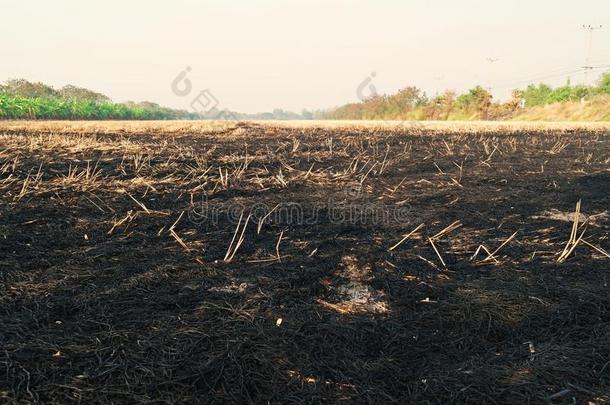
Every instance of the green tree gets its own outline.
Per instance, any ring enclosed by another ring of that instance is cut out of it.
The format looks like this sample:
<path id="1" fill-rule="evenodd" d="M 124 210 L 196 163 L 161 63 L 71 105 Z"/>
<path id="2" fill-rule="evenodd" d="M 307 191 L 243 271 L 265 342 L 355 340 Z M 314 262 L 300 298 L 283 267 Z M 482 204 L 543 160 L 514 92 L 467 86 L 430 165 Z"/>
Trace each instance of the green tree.
<path id="1" fill-rule="evenodd" d="M 598 82 L 598 91 L 603 94 L 610 94 L 610 72 L 605 72 L 607 73 L 603 73 Z"/>
<path id="2" fill-rule="evenodd" d="M 9 79 L 1 88 L 2 91 L 11 95 L 29 98 L 50 98 L 59 97 L 59 93 L 54 89 L 52 87 L 39 82 L 33 83 L 23 79 Z"/>
<path id="3" fill-rule="evenodd" d="M 110 98 L 100 93 L 87 89 L 71 85 L 66 85 L 59 90 L 59 96 L 65 99 L 99 102 L 111 102 Z"/>
<path id="4" fill-rule="evenodd" d="M 534 85 L 529 85 L 523 92 L 523 97 L 526 102 L 526 106 L 529 107 L 548 104 L 550 95 L 554 91 L 550 86 L 541 83 L 538 86 Z"/>
<path id="5" fill-rule="evenodd" d="M 486 119 L 492 102 L 492 97 L 491 93 L 480 86 L 476 86 L 475 88 L 470 89 L 468 93 L 460 95 L 456 101 L 456 107 L 466 113 L 476 115 L 480 118 Z"/>

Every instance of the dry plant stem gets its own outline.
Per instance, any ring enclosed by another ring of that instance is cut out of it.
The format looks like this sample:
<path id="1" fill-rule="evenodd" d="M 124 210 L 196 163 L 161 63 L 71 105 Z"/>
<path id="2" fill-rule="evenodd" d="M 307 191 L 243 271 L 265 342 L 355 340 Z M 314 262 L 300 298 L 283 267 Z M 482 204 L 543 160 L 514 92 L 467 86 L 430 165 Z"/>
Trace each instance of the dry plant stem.
<path id="1" fill-rule="evenodd" d="M 583 224 L 584 228 L 582 232 L 578 238 L 572 243 L 570 247 L 566 252 L 566 253 L 559 257 L 558 262 L 563 262 L 568 258 L 578 245 L 582 239 L 586 231 L 586 224 L 587 223 Z"/>
<path id="2" fill-rule="evenodd" d="M 391 195 L 393 195 L 402 185 L 406 180 L 408 177 L 409 176 L 405 176 L 398 185 L 394 188 L 390 194 Z"/>
<path id="3" fill-rule="evenodd" d="M 281 257 L 279 249 L 280 245 L 284 232 L 284 230 L 282 230 L 280 234 L 275 248 L 276 250 L 276 256 L 278 261 L 281 262 Z"/>
<path id="4" fill-rule="evenodd" d="M 277 204 L 273 209 L 268 212 L 270 213 L 268 213 L 258 221 L 257 228 L 257 234 L 260 234 L 260 232 L 264 223 L 264 222 L 280 205 L 281 204 Z"/>
<path id="5" fill-rule="evenodd" d="M 172 237 L 188 252 L 191 250 L 175 231 L 174 229 L 184 214 L 183 210 L 178 218 L 169 229 L 169 232 Z"/>
<path id="6" fill-rule="evenodd" d="M 378 163 L 376 161 L 362 178 L 361 177 L 360 184 L 362 185 L 370 173 L 371 173 Z"/>
<path id="7" fill-rule="evenodd" d="M 232 251 L 234 243 L 240 228 L 241 222 L 243 218 L 244 210 L 242 210 L 238 223 L 236 227 L 231 241 L 224 258 L 223 260 L 226 262 Z"/>
<path id="8" fill-rule="evenodd" d="M 146 206 L 142 203 L 137 200 L 132 196 L 129 194 L 127 195 L 135 202 L 148 214 L 150 214 L 150 212 Z"/>
<path id="9" fill-rule="evenodd" d="M 458 220 L 452 223 L 442 230 L 430 238 L 430 239 L 434 240 L 438 240 L 439 239 L 443 236 L 462 226 L 461 222 Z"/>
<path id="10" fill-rule="evenodd" d="M 231 262 L 235 255 L 237 251 L 243 242 L 244 240 L 244 234 L 252 214 L 250 213 L 247 217 L 241 230 L 241 233 L 233 248 L 233 241 L 235 240 L 235 236 L 240 226 L 243 215 L 243 210 L 239 222 L 236 229 L 236 233 L 235 233 L 224 260 L 226 262 Z"/>
<path id="11" fill-rule="evenodd" d="M 600 247 L 598 247 L 594 245 L 583 239 L 582 238 L 582 242 L 588 246 L 594 249 L 594 250 L 608 258 L 610 258 L 610 254 L 606 251 Z"/>
<path id="12" fill-rule="evenodd" d="M 408 239 L 410 237 L 426 225 L 423 223 L 419 225 L 413 230 L 409 233 L 404 236 L 401 240 L 394 245 L 387 250 L 390 251 L 391 251 L 395 249 Z"/>
<path id="13" fill-rule="evenodd" d="M 434 243 L 432 238 L 428 238 L 429 243 L 431 244 L 433 248 L 441 262 L 443 266 L 444 267 L 446 268 L 447 267 L 440 253 Z"/>
<path id="14" fill-rule="evenodd" d="M 111 235 L 116 228 L 120 226 L 124 223 L 128 221 L 130 221 L 135 217 L 133 216 L 132 215 L 133 210 L 130 210 L 124 218 L 114 223 L 112 227 L 107 233 L 107 235 Z"/>
<path id="15" fill-rule="evenodd" d="M 488 256 L 482 261 L 484 262 L 492 259 L 497 262 L 496 258 L 495 260 L 495 255 L 507 244 L 517 235 L 518 231 L 516 231 L 508 238 L 495 250 L 491 253 L 487 252 Z"/>
<path id="16" fill-rule="evenodd" d="M 585 228 L 578 239 L 576 239 L 577 234 L 579 227 L 579 223 L 581 208 L 581 200 L 578 200 L 576 205 L 572 227 L 570 237 L 563 250 L 559 256 L 557 262 L 561 263 L 565 261 L 573 251 L 576 247 L 584 235 L 586 228 L 587 220 L 583 225 Z"/>
<path id="17" fill-rule="evenodd" d="M 497 263 L 499 263 L 498 261 L 484 245 L 479 245 L 474 254 L 470 257 L 470 261 L 474 260 L 478 255 L 481 250 L 484 250 L 486 254 L 487 252 L 488 257 L 489 257 Z"/>

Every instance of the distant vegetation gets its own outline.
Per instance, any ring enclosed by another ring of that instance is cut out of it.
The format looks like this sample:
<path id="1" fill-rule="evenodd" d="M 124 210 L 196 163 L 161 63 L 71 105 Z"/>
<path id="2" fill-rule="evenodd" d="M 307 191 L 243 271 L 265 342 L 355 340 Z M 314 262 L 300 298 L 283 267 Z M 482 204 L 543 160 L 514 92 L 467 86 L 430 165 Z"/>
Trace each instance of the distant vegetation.
<path id="1" fill-rule="evenodd" d="M 103 94 L 87 89 L 71 85 L 56 89 L 43 83 L 30 82 L 24 79 L 13 79 L 0 86 L 0 119 L 83 120 L 185 120 L 205 119 L 236 120 L 300 120 L 323 119 L 372 120 L 565 120 L 586 120 L 593 121 L 610 120 L 610 73 L 604 73 L 595 86 L 573 85 L 569 84 L 554 88 L 545 84 L 531 85 L 524 89 L 513 90 L 511 99 L 498 103 L 484 87 L 477 86 L 462 94 L 450 91 L 430 97 L 417 87 L 407 87 L 392 95 L 377 95 L 358 103 L 352 103 L 327 111 L 310 111 L 304 110 L 300 113 L 276 109 L 271 112 L 248 114 L 215 109 L 202 113 L 167 108 L 151 102 L 130 102 L 116 103 Z"/>
<path id="2" fill-rule="evenodd" d="M 596 86 L 571 85 L 569 82 L 563 86 L 554 88 L 545 84 L 531 85 L 524 89 L 513 90 L 511 99 L 505 102 L 494 102 L 491 93 L 479 85 L 463 94 L 448 91 L 430 98 L 417 87 L 408 87 L 393 95 L 374 96 L 359 103 L 348 104 L 323 114 L 322 118 L 333 119 L 407 120 L 493 120 L 516 119 L 559 120 L 610 120 L 610 73 L 604 73 Z"/>
<path id="3" fill-rule="evenodd" d="M 56 89 L 41 82 L 31 82 L 24 79 L 13 79 L 0 86 L 0 119 L 65 120 L 163 120 L 228 119 L 312 119 L 315 114 L 304 110 L 301 114 L 277 109 L 270 113 L 248 114 L 236 113 L 226 110 L 212 110 L 201 114 L 184 110 L 178 110 L 167 108 L 151 102 L 132 102 L 116 103 L 103 94 L 87 89 L 71 85 Z"/>
<path id="4" fill-rule="evenodd" d="M 0 87 L 0 119 L 44 119 L 67 120 L 150 120 L 191 119 L 198 118 L 196 114 L 181 110 L 166 108 L 150 102 L 135 103 L 131 102 L 123 103 L 114 103 L 105 95 L 86 89 L 75 86 L 69 85 L 57 90 L 52 87 L 42 83 L 35 83 L 22 79 L 10 80 Z"/>
<path id="5" fill-rule="evenodd" d="M 320 116 L 325 113 L 322 111 L 309 111 L 304 109 L 301 113 L 297 113 L 280 109 L 275 109 L 271 112 L 253 113 L 244 113 L 234 112 L 227 110 L 221 110 L 213 109 L 203 114 L 201 118 L 206 119 L 225 119 L 248 120 L 310 120 Z"/>

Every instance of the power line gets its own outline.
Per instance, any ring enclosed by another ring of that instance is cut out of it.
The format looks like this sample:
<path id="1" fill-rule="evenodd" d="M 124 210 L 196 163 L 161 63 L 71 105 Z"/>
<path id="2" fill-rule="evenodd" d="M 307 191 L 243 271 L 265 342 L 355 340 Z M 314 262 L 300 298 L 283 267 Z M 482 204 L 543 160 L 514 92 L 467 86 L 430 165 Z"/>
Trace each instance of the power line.
<path id="1" fill-rule="evenodd" d="M 582 72 L 585 69 L 580 68 L 574 69 L 561 71 L 551 74 L 543 74 L 508 82 L 502 83 L 493 87 L 495 89 L 504 88 L 524 84 L 530 84 L 533 82 L 549 79 L 561 77 Z"/>
<path id="2" fill-rule="evenodd" d="M 565 76 L 566 75 L 582 72 L 584 68 L 580 67 L 571 66 L 566 66 L 549 70 L 531 75 L 532 74 L 501 82 L 493 86 L 495 89 L 503 86 L 506 87 L 513 85 L 517 85 L 525 83 L 529 83 L 536 81 Z M 610 60 L 595 61 L 599 66 L 594 67 L 594 69 L 606 67 L 610 62 Z"/>
<path id="3" fill-rule="evenodd" d="M 586 71 L 590 72 L 595 71 L 602 69 L 606 69 L 610 68 L 610 64 L 604 64 L 606 65 L 589 66 L 586 70 L 584 67 L 575 69 L 560 71 L 556 73 L 545 75 L 539 75 L 508 82 L 501 83 L 493 87 L 493 89 L 503 89 L 508 87 L 521 85 L 524 84 L 531 84 L 534 82 L 549 79 L 557 78 L 575 74 L 582 73 Z"/>

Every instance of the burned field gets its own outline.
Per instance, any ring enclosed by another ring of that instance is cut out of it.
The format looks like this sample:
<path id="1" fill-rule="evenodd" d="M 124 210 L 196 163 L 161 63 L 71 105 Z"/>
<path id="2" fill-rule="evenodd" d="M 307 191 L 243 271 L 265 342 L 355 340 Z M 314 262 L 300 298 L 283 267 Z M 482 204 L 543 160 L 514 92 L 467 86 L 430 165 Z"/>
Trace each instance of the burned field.
<path id="1" fill-rule="evenodd" d="M 335 402 L 339 401 L 439 403 L 605 403 L 610 401 L 610 309 L 609 278 L 610 130 L 537 129 L 437 131 L 426 129 L 284 127 L 241 122 L 207 130 L 137 130 L 90 131 L 4 128 L 0 139 L 0 402 Z"/>

